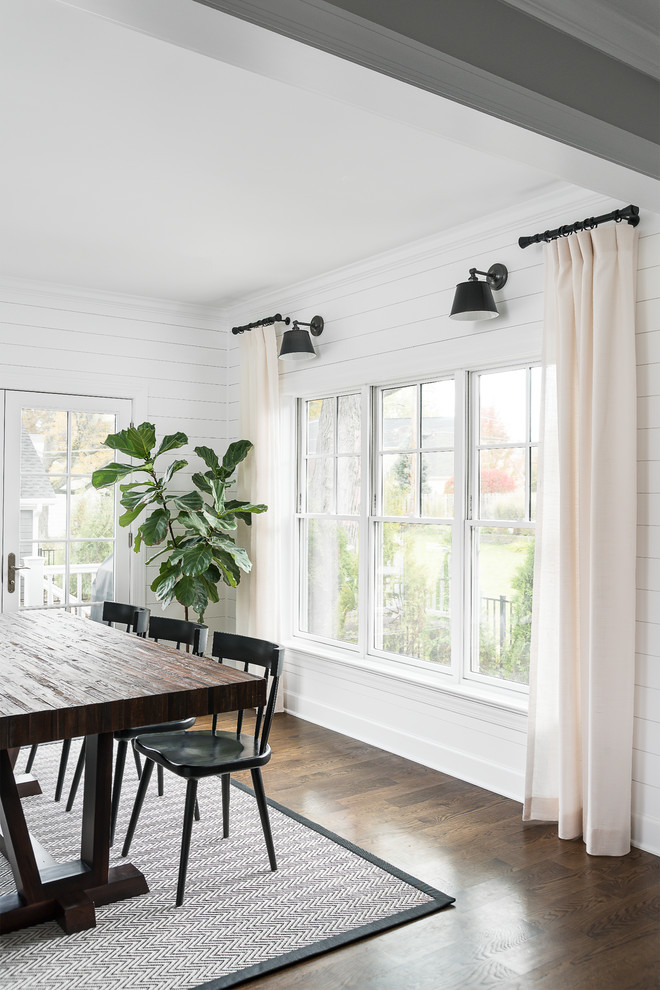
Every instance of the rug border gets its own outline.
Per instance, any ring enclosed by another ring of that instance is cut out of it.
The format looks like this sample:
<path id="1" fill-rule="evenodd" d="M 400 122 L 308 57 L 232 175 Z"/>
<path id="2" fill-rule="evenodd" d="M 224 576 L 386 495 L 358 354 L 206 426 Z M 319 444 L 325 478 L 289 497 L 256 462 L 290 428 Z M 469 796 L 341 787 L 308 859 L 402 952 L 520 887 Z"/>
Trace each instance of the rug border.
<path id="1" fill-rule="evenodd" d="M 189 990 L 229 990 L 255 978 L 271 973 L 373 935 L 386 931 L 405 923 L 436 912 L 455 902 L 454 898 L 416 878 L 313 821 L 272 799 L 267 798 L 268 805 L 292 819 L 331 840 L 432 898 L 427 904 L 417 906 L 338 935 L 331 936 L 309 946 L 295 950 L 224 976 L 216 978 L 194 987 Z M 232 779 L 232 785 L 253 796 L 253 790 L 243 783 Z"/>

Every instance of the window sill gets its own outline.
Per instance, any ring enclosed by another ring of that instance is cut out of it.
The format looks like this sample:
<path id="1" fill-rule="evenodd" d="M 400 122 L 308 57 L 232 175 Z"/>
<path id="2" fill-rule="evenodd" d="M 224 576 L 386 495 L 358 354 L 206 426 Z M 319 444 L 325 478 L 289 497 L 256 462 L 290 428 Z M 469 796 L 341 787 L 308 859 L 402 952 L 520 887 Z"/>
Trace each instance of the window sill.
<path id="1" fill-rule="evenodd" d="M 528 696 L 502 688 L 491 688 L 487 685 L 471 682 L 458 682 L 451 680 L 449 675 L 434 672 L 420 667 L 369 656 L 301 638 L 292 637 L 284 643 L 286 649 L 300 655 L 381 676 L 400 683 L 420 687 L 435 694 L 463 700 L 518 715 L 526 715 L 528 708 Z"/>

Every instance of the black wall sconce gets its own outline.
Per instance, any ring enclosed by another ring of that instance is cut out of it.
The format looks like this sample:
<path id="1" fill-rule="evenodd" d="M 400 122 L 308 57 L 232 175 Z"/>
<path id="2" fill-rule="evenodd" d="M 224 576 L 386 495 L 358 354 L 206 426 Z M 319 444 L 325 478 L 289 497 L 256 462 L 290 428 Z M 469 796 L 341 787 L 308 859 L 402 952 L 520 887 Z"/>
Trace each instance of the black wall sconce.
<path id="1" fill-rule="evenodd" d="M 499 315 L 492 293 L 492 289 L 499 290 L 507 283 L 508 271 L 504 265 L 495 263 L 485 273 L 474 268 L 469 269 L 470 277 L 468 281 L 457 284 L 452 307 L 449 318 L 462 321 L 478 321 L 495 318 Z M 485 281 L 478 281 L 477 275 L 485 275 Z"/>
<path id="2" fill-rule="evenodd" d="M 256 328 L 275 324 L 281 322 L 288 326 L 292 322 L 291 329 L 283 333 L 279 356 L 280 360 L 294 362 L 303 362 L 316 358 L 316 353 L 310 335 L 319 336 L 324 330 L 324 319 L 320 316 L 314 316 L 309 323 L 296 320 L 291 321 L 290 317 L 283 318 L 280 313 L 273 316 L 264 318 L 245 325 L 232 328 L 232 334 L 238 335 Z"/>
<path id="3" fill-rule="evenodd" d="M 296 320 L 292 322 L 292 327 L 283 334 L 279 357 L 280 360 L 290 362 L 300 362 L 312 360 L 317 356 L 310 335 L 317 337 L 323 332 L 324 324 L 323 318 L 319 316 L 314 316 L 309 324 Z M 309 327 L 309 331 L 302 328 Z"/>

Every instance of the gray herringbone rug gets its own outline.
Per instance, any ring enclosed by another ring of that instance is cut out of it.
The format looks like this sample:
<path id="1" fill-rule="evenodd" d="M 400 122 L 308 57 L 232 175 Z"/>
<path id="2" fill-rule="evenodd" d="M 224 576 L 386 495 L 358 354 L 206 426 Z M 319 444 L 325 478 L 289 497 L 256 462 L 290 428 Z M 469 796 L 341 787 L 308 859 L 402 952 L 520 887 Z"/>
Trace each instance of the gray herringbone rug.
<path id="1" fill-rule="evenodd" d="M 185 902 L 179 909 L 174 906 L 185 782 L 166 774 L 164 797 L 158 798 L 152 785 L 133 843 L 130 859 L 146 876 L 151 893 L 97 909 L 97 928 L 67 937 L 54 921 L 1 937 L 0 982 L 3 990 L 201 990 L 219 990 L 448 906 L 453 899 L 387 864 L 273 802 L 269 802 L 279 871 L 270 872 L 256 805 L 251 792 L 239 785 L 232 788 L 230 838 L 221 840 L 219 780 L 202 781 L 199 796 L 202 820 L 194 825 Z M 23 800 L 31 831 L 56 859 L 67 860 L 79 857 L 81 794 L 71 815 L 52 800 L 60 746 L 40 746 L 34 768 L 45 794 Z M 127 761 L 116 845 L 111 852 L 111 866 L 121 861 L 119 855 L 136 786 L 136 775 Z M 0 855 L 0 895 L 14 889 L 7 863 Z M 70 759 L 69 780 L 76 760 L 76 743 Z"/>

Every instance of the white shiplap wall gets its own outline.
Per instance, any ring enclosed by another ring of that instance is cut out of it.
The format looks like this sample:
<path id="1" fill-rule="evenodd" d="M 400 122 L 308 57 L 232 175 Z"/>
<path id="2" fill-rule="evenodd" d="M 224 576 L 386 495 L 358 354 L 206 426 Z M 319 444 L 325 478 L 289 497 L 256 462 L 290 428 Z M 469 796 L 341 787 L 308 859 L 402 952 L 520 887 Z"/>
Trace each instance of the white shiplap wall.
<path id="1" fill-rule="evenodd" d="M 232 311 L 232 323 L 248 322 L 273 311 L 308 321 L 317 312 L 327 321 L 323 336 L 316 341 L 319 359 L 294 371 L 282 365 L 280 377 L 285 422 L 284 436 L 291 442 L 290 425 L 294 397 L 466 367 L 537 359 L 540 355 L 543 307 L 543 254 L 540 245 L 521 251 L 517 246 L 517 235 L 562 224 L 568 218 L 612 209 L 610 201 L 574 195 L 561 200 L 551 198 L 508 218 L 492 218 L 279 293 L 252 299 Z M 527 716 L 515 699 L 500 701 L 443 688 L 430 676 L 412 679 L 365 657 L 357 658 L 288 639 L 285 705 L 293 713 L 520 800 L 523 790 Z M 650 850 L 660 853 L 660 291 L 660 218 L 646 213 L 640 230 L 638 328 L 639 356 L 639 568 L 637 685 L 633 782 L 633 841 Z M 465 279 L 470 266 L 487 269 L 495 261 L 506 264 L 511 274 L 506 288 L 496 295 L 501 316 L 494 324 L 458 324 L 447 319 L 455 283 Z M 228 350 L 228 434 L 237 436 L 239 377 L 236 338 L 230 338 Z M 294 491 L 289 483 L 286 495 L 290 523 Z M 291 633 L 292 616 L 285 615 L 286 633 Z M 291 587 L 291 560 L 284 587 Z M 232 614 L 233 602 L 226 602 L 227 616 Z"/>
<path id="2" fill-rule="evenodd" d="M 162 301 L 120 297 L 74 289 L 6 280 L 0 281 L 0 388 L 115 396 L 133 399 L 133 418 L 136 423 L 147 419 L 155 424 L 158 436 L 181 430 L 187 434 L 192 446 L 203 444 L 223 450 L 227 442 L 226 373 L 226 335 L 220 330 L 226 325 L 222 315 L 205 309 Z M 201 465 L 193 454 L 188 468 L 175 476 L 180 491 L 190 487 L 190 475 Z M 154 574 L 143 575 L 134 591 L 152 605 L 155 599 L 148 586 Z M 208 613 L 209 624 L 219 627 L 227 625 L 222 602 Z M 184 453 L 176 451 L 162 457 L 162 465 Z M 174 606 L 168 614 L 178 613 Z"/>

